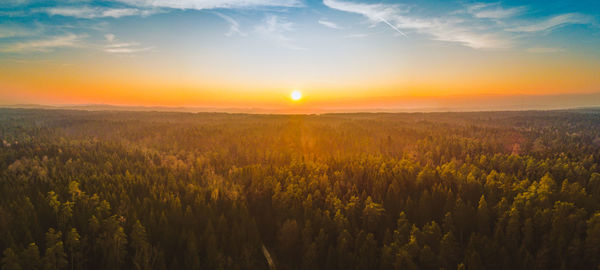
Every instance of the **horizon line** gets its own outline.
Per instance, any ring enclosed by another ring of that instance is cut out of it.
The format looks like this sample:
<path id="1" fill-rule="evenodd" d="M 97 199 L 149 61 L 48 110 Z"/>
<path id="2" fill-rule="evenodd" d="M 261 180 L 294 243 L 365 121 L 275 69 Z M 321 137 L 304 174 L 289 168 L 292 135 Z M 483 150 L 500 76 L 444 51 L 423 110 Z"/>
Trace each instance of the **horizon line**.
<path id="1" fill-rule="evenodd" d="M 494 108 L 488 108 L 484 109 L 449 107 L 427 108 L 427 107 L 404 109 L 374 108 L 338 109 L 323 109 L 323 108 L 303 110 L 273 109 L 254 107 L 219 107 L 197 106 L 174 106 L 152 105 L 131 105 L 97 104 L 92 103 L 90 104 L 65 104 L 61 105 L 41 104 L 0 104 L 0 108 L 5 109 L 46 110 L 62 110 L 110 112 L 161 112 L 184 113 L 214 113 L 237 114 L 278 115 L 310 115 L 333 114 L 398 114 L 421 113 L 454 113 L 495 112 L 523 112 L 546 111 L 565 111 L 588 110 L 600 110 L 600 105 L 584 106 L 572 106 L 544 108 L 536 108 L 532 107 L 526 108 Z"/>

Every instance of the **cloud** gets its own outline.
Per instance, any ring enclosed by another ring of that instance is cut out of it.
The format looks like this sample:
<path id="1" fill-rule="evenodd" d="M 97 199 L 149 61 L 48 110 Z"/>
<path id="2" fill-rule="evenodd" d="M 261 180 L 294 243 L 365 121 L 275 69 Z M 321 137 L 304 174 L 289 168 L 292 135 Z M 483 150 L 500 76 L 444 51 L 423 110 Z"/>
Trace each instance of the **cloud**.
<path id="1" fill-rule="evenodd" d="M 524 32 L 528 33 L 548 31 L 570 24 L 595 24 L 594 19 L 590 16 L 577 13 L 568 13 L 566 14 L 556 15 L 547 19 L 535 22 L 527 23 L 523 22 L 518 26 L 511 28 L 507 29 L 507 31 L 518 32 Z"/>
<path id="2" fill-rule="evenodd" d="M 62 16 L 81 18 L 87 19 L 102 18 L 110 17 L 113 18 L 118 18 L 128 16 L 145 16 L 149 15 L 153 13 L 153 11 L 147 10 L 142 10 L 135 8 L 113 8 L 89 7 L 86 6 L 82 7 L 59 7 L 49 8 L 45 10 L 46 13 L 53 16 L 57 15 Z"/>
<path id="3" fill-rule="evenodd" d="M 542 47 L 534 47 L 527 49 L 527 52 L 534 53 L 553 53 L 560 52 L 564 51 L 564 50 L 560 48 Z"/>
<path id="4" fill-rule="evenodd" d="M 119 54 L 129 54 L 149 51 L 153 49 L 153 47 L 136 47 L 140 44 L 136 43 L 121 43 L 119 44 L 115 44 L 107 46 L 104 50 L 105 52 Z"/>
<path id="5" fill-rule="evenodd" d="M 216 15 L 222 18 L 227 21 L 230 25 L 229 31 L 226 33 L 224 34 L 229 37 L 235 34 L 239 34 L 241 36 L 246 36 L 246 34 L 241 31 L 239 27 L 240 27 L 239 23 L 234 19 L 231 17 L 218 12 L 214 12 Z"/>
<path id="6" fill-rule="evenodd" d="M 115 39 L 116 38 L 114 34 L 108 33 L 110 34 L 106 34 L 105 37 L 108 42 L 113 42 Z"/>
<path id="7" fill-rule="evenodd" d="M 82 36 L 80 36 L 73 34 L 67 34 L 69 35 L 57 36 L 45 39 L 13 43 L 5 45 L 4 47 L 0 47 L 0 51 L 5 52 L 32 52 L 39 51 L 41 52 L 50 51 L 57 48 L 72 47 L 76 47 L 80 46 Z"/>
<path id="8" fill-rule="evenodd" d="M 306 49 L 295 44 L 293 40 L 284 34 L 293 30 L 293 24 L 275 15 L 271 15 L 266 18 L 263 23 L 255 27 L 255 32 L 262 36 L 262 37 L 266 39 L 271 40 L 277 43 L 281 46 L 285 48 L 297 50 L 301 50 Z"/>
<path id="9" fill-rule="evenodd" d="M 495 33 L 482 33 L 476 29 L 477 25 L 473 22 L 465 23 L 464 19 L 439 17 L 437 18 L 424 18 L 413 15 L 406 7 L 396 4 L 368 4 L 335 0 L 324 0 L 323 3 L 330 8 L 342 11 L 359 14 L 363 15 L 371 21 L 377 23 L 384 23 L 403 35 L 407 35 L 401 30 L 410 30 L 422 34 L 429 35 L 435 40 L 453 42 L 459 43 L 466 46 L 478 49 L 499 48 L 505 48 L 510 46 L 510 41 L 502 37 Z"/>
<path id="10" fill-rule="evenodd" d="M 403 18 L 400 14 L 408 12 L 407 10 L 401 8 L 402 6 L 398 4 L 366 4 L 350 2 L 346 2 L 334 0 L 324 0 L 323 3 L 327 6 L 331 8 L 347 12 L 360 14 L 366 17 L 372 21 L 377 23 L 382 22 L 389 26 L 396 31 L 402 35 L 406 36 L 403 32 L 398 29 L 398 27 L 393 25 L 389 21 Z"/>
<path id="11" fill-rule="evenodd" d="M 368 36 L 369 36 L 369 34 L 361 33 L 356 33 L 354 34 L 350 34 L 345 36 L 345 38 L 364 38 Z"/>
<path id="12" fill-rule="evenodd" d="M 193 9 L 198 10 L 224 8 L 232 8 L 265 7 L 273 6 L 280 7 L 297 7 L 302 5 L 299 0 L 117 0 L 119 2 L 134 6 L 143 7 L 154 7 L 180 9 Z"/>
<path id="13" fill-rule="evenodd" d="M 367 4 L 351 2 L 346 2 L 335 0 L 324 0 L 323 3 L 330 8 L 352 13 L 361 14 L 376 22 L 381 22 L 386 19 L 390 19 L 397 16 L 402 13 L 407 13 L 402 10 L 400 5 L 396 4 Z"/>
<path id="14" fill-rule="evenodd" d="M 329 28 L 336 29 L 343 29 L 335 23 L 334 23 L 330 21 L 324 20 L 318 20 L 318 23 L 325 26 Z"/>
<path id="15" fill-rule="evenodd" d="M 30 1 L 28 0 L 3 0 L 2 3 L 4 5 L 7 7 L 15 6 L 19 6 L 29 4 Z"/>
<path id="16" fill-rule="evenodd" d="M 141 52 L 151 51 L 154 47 L 142 47 L 139 43 L 135 42 L 122 42 L 117 39 L 114 34 L 109 33 L 105 35 L 105 39 L 106 39 L 108 44 L 104 46 L 103 51 L 110 53 L 121 54 L 129 54 Z"/>
<path id="17" fill-rule="evenodd" d="M 467 6 L 467 12 L 471 14 L 477 18 L 498 19 L 502 19 L 512 17 L 521 14 L 526 11 L 526 7 L 521 6 L 519 7 L 505 8 L 501 7 L 499 3 L 478 3 Z"/>
<path id="18" fill-rule="evenodd" d="M 31 29 L 27 28 L 17 25 L 10 24 L 4 25 L 0 24 L 0 38 L 5 38 L 22 37 L 34 35 L 36 32 Z"/>

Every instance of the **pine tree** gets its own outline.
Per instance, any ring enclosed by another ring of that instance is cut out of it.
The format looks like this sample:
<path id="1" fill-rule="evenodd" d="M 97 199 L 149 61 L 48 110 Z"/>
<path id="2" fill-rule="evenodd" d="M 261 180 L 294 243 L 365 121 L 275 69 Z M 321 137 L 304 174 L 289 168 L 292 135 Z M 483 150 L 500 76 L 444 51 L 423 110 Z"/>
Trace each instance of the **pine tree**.
<path id="1" fill-rule="evenodd" d="M 71 228 L 68 232 L 66 236 L 65 243 L 66 247 L 69 252 L 70 263 L 71 267 L 72 270 L 80 267 L 76 267 L 80 261 L 81 255 L 80 236 L 76 229 L 77 228 Z"/>
<path id="2" fill-rule="evenodd" d="M 186 269 L 197 269 L 201 268 L 200 251 L 197 242 L 196 236 L 192 230 L 191 232 L 187 233 L 186 240 L 186 245 L 184 263 Z M 148 243 L 144 244 L 143 247 L 139 244 L 139 240 L 137 240 L 139 246 L 138 249 L 143 252 L 139 254 L 140 255 L 149 256 L 145 258 L 137 258 L 137 260 L 143 261 L 147 261 L 149 267 L 150 260 L 150 250 L 145 250 L 150 247 Z M 134 265 L 137 256 L 138 256 L 138 252 L 134 256 Z M 150 269 L 148 268 L 136 268 L 139 269 Z M 134 240 L 132 237 L 132 244 Z"/>
<path id="3" fill-rule="evenodd" d="M 450 231 L 443 236 L 440 245 L 440 258 L 444 267 L 447 269 L 451 269 L 455 267 L 459 261 L 461 254 L 461 249 L 452 232 Z"/>
<path id="4" fill-rule="evenodd" d="M 21 263 L 23 267 L 23 269 L 30 269 L 35 270 L 40 268 L 41 267 L 41 263 L 40 254 L 38 246 L 34 243 L 30 243 L 28 247 L 21 253 Z"/>
<path id="5" fill-rule="evenodd" d="M 589 268 L 595 268 L 600 267 L 600 212 L 596 212 L 587 222 L 587 229 L 585 242 L 584 257 L 587 262 Z"/>
<path id="6" fill-rule="evenodd" d="M 477 213 L 477 224 L 479 233 L 486 235 L 490 235 L 491 233 L 491 213 L 490 209 L 489 209 L 484 195 L 481 195 L 481 197 L 478 204 Z"/>
<path id="7" fill-rule="evenodd" d="M 15 252 L 10 248 L 6 248 L 3 253 L 2 264 L 2 270 L 21 270 L 22 268 L 19 262 L 19 258 Z"/>
<path id="8" fill-rule="evenodd" d="M 50 228 L 46 234 L 46 248 L 43 259 L 43 270 L 53 270 L 64 269 L 68 265 L 67 256 L 64 250 L 62 238 L 62 234 L 60 231 L 56 232 L 53 228 Z"/>
<path id="9" fill-rule="evenodd" d="M 139 270 L 144 269 L 150 269 L 152 260 L 151 255 L 152 249 L 147 239 L 146 229 L 145 229 L 138 219 L 133 226 L 132 230 L 130 234 L 130 244 L 133 251 L 133 257 L 132 259 L 134 268 Z"/>

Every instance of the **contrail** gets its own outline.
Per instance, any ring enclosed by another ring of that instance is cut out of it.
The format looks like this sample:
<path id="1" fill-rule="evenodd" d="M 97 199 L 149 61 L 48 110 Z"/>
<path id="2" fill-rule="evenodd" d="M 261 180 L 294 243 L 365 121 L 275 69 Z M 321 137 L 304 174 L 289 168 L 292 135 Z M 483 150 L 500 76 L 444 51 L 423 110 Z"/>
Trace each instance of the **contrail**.
<path id="1" fill-rule="evenodd" d="M 379 18 L 381 21 L 385 23 L 393 29 L 405 37 L 406 37 L 408 36 L 396 27 L 390 23 L 386 20 L 382 18 Z"/>

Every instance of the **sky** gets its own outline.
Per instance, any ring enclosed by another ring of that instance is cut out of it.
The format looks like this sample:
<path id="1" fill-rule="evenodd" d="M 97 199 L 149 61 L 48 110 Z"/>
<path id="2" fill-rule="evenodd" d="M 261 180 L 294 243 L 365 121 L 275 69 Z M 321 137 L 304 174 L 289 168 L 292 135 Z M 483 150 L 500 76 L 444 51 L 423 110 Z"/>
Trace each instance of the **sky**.
<path id="1" fill-rule="evenodd" d="M 141 0 L 81 1 L 0 0 L 0 104 L 34 104 L 57 105 L 89 104 L 223 108 L 258 108 L 282 111 L 348 110 L 401 111 L 422 108 L 476 108 L 480 110 L 510 108 L 519 109 L 600 106 L 600 1 L 456 1 L 278 0 Z M 289 94 L 295 90 L 302 92 L 302 100 L 293 101 Z"/>

